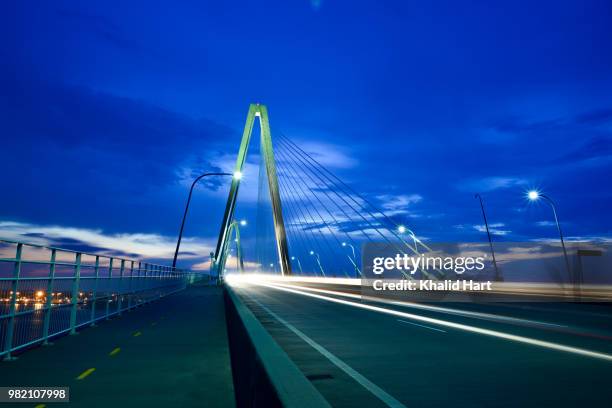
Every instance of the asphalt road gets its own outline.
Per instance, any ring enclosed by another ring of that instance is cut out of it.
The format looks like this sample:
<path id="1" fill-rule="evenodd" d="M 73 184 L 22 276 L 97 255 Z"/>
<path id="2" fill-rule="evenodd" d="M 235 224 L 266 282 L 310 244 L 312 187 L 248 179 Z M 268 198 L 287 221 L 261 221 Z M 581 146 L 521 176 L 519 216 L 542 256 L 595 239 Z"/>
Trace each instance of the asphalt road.
<path id="1" fill-rule="evenodd" d="M 276 340 L 330 403 L 338 407 L 400 406 L 415 407 L 515 407 L 519 406 L 540 407 L 548 406 L 561 407 L 609 407 L 612 397 L 612 309 L 609 305 L 539 304 L 431 304 L 434 308 L 421 308 L 417 306 L 369 302 L 332 292 L 313 291 L 299 286 L 265 286 L 243 283 L 233 287 Z"/>

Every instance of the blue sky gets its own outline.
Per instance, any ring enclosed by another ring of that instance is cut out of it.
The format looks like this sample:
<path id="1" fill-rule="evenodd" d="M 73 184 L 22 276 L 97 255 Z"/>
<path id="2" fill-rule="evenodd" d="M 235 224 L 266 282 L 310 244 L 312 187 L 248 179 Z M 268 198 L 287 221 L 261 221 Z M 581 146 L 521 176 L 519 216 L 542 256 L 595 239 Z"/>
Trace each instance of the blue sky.
<path id="1" fill-rule="evenodd" d="M 2 136 L 0 236 L 66 245 L 80 245 L 160 259 L 170 256 L 188 185 L 193 176 L 207 169 L 231 170 L 249 102 L 266 103 L 274 127 L 304 146 L 348 183 L 426 238 L 442 240 L 482 240 L 480 209 L 473 193 L 482 193 L 497 239 L 522 240 L 556 236 L 549 209 L 541 205 L 528 205 L 522 196 L 527 188 L 538 187 L 555 199 L 568 237 L 610 237 L 612 226 L 609 181 L 612 151 L 612 5 L 607 1 L 533 2 L 397 2 L 300 1 L 228 2 L 19 2 L 9 5 L 2 24 L 0 122 Z M 186 232 L 185 248 L 192 263 L 202 261 L 216 237 L 227 190 L 218 180 L 198 188 Z"/>

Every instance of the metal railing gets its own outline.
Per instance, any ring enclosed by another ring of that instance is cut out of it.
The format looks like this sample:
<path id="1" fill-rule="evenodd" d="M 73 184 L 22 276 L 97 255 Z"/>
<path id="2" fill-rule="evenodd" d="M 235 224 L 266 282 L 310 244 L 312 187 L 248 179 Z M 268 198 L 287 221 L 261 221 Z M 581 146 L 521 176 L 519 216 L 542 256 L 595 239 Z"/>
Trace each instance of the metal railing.
<path id="1" fill-rule="evenodd" d="M 74 334 L 78 328 L 95 323 L 159 298 L 184 289 L 189 282 L 193 282 L 197 274 L 167 266 L 115 257 L 5 240 L 0 240 L 0 355 L 11 360 L 13 352 L 38 343 L 48 344 L 51 338 L 63 334 Z"/>

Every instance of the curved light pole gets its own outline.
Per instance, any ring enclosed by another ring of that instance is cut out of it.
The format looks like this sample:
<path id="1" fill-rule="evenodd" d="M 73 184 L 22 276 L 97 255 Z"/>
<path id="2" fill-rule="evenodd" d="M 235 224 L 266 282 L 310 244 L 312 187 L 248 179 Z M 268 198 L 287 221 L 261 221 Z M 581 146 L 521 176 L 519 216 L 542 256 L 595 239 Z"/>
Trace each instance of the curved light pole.
<path id="1" fill-rule="evenodd" d="M 172 268 L 176 267 L 177 258 L 180 247 L 186 219 L 194 187 L 202 178 L 209 176 L 231 176 L 238 180 L 240 179 L 242 175 L 240 172 L 230 173 L 212 172 L 214 173 L 205 173 L 197 177 L 192 183 L 189 193 L 184 212 L 182 220 L 178 238 L 173 260 Z"/>
<path id="2" fill-rule="evenodd" d="M 479 200 L 485 225 L 487 235 L 490 246 L 490 250 L 492 255 L 493 265 L 494 265 L 496 281 L 502 281 L 503 279 L 500 274 L 498 268 L 496 261 L 493 245 L 488 223 L 481 195 L 478 192 L 474 197 L 479 199 Z"/>
<path id="3" fill-rule="evenodd" d="M 532 201 L 536 201 L 540 198 L 545 199 L 550 205 L 552 209 L 555 221 L 559 234 L 564 256 L 567 272 L 569 278 L 571 275 L 569 261 L 565 245 L 562 230 L 558 218 L 555 205 L 553 201 L 547 196 L 535 190 L 531 190 L 527 194 L 528 199 Z"/>
<path id="4" fill-rule="evenodd" d="M 408 233 L 411 237 L 413 239 L 414 247 L 414 252 L 419 255 L 418 248 L 417 240 L 416 236 L 413 231 L 408 229 L 408 228 L 403 225 L 398 225 L 397 229 L 397 233 L 401 235 Z M 405 244 L 409 247 L 407 243 Z"/>
<path id="5" fill-rule="evenodd" d="M 345 242 L 343 242 L 340 244 L 344 247 L 348 246 L 351 248 L 353 257 L 347 256 L 353 265 L 357 273 L 356 276 L 361 276 L 361 272 L 356 263 L 356 254 L 355 249 L 353 245 Z"/>
<path id="6" fill-rule="evenodd" d="M 303 272 L 300 260 L 298 260 L 300 259 L 294 256 L 291 256 L 291 261 L 296 260 L 300 271 L 300 275 L 301 273 L 303 276 Z"/>
<path id="7" fill-rule="evenodd" d="M 315 256 L 317 263 L 320 269 L 322 274 L 324 277 L 326 276 L 322 266 L 320 260 L 319 254 L 311 250 L 309 253 L 311 256 Z"/>

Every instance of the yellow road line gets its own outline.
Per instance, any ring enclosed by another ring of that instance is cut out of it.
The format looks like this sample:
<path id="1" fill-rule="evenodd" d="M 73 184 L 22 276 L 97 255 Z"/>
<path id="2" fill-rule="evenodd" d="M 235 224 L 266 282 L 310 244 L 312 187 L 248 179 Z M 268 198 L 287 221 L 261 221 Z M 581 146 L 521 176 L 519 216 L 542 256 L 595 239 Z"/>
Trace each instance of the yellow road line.
<path id="1" fill-rule="evenodd" d="M 122 350 L 118 347 L 116 348 L 114 348 L 109 354 L 109 356 L 113 356 L 119 353 Z"/>
<path id="2" fill-rule="evenodd" d="M 139 331 L 136 332 L 132 335 L 135 337 L 141 336 L 143 334 Z"/>
<path id="3" fill-rule="evenodd" d="M 77 377 L 76 376 L 76 380 L 82 380 L 89 376 L 91 374 L 95 371 L 95 368 L 90 368 L 86 370 Z"/>
<path id="4" fill-rule="evenodd" d="M 47 406 L 44 404 L 39 404 L 34 407 L 36 408 L 44 408 Z"/>

